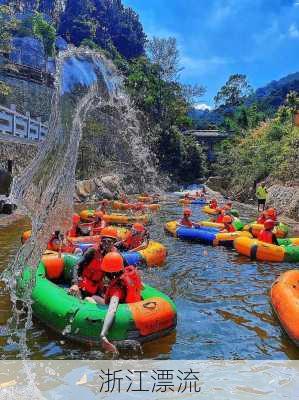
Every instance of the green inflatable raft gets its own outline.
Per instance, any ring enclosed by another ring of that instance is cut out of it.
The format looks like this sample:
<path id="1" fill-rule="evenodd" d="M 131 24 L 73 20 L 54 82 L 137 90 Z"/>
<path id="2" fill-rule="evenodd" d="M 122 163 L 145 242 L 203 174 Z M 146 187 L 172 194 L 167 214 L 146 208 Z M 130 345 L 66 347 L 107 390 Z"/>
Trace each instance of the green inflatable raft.
<path id="1" fill-rule="evenodd" d="M 61 275 L 55 283 L 47 277 L 53 275 L 53 271 L 48 271 L 56 257 L 49 258 L 43 257 L 36 270 L 27 267 L 18 281 L 18 294 L 21 298 L 28 287 L 32 278 L 34 282 L 31 294 L 33 302 L 32 307 L 34 316 L 53 330 L 73 340 L 91 344 L 98 344 L 101 330 L 108 307 L 104 305 L 96 305 L 68 294 L 68 289 L 73 267 L 79 261 L 75 256 L 65 254 L 62 258 L 62 268 Z M 132 340 L 143 342 L 150 341 L 169 334 L 176 326 L 176 306 L 170 298 L 161 292 L 145 284 L 142 291 L 142 301 L 135 303 L 119 305 L 113 325 L 109 332 L 108 339 L 117 342 Z"/>

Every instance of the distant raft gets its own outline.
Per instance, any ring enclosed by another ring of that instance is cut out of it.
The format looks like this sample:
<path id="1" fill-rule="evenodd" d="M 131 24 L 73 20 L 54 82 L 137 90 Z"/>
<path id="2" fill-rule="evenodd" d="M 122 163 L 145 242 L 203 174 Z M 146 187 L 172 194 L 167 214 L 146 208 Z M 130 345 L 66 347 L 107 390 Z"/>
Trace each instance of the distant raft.
<path id="1" fill-rule="evenodd" d="M 112 224 L 127 225 L 131 225 L 137 222 L 139 222 L 145 224 L 149 224 L 151 221 L 151 216 L 147 214 L 139 215 L 135 214 L 133 215 L 121 214 L 117 213 L 113 213 L 111 214 L 104 214 L 103 218 L 107 223 Z M 84 210 L 79 213 L 80 217 L 82 221 L 90 221 L 95 219 L 95 210 L 89 209 L 88 210 Z"/>
<path id="2" fill-rule="evenodd" d="M 182 227 L 178 225 L 177 221 L 173 221 L 166 223 L 164 227 L 166 232 L 180 239 L 188 241 L 198 242 L 203 244 L 216 246 L 217 245 L 232 245 L 234 240 L 235 239 L 242 236 L 248 237 L 252 237 L 249 232 L 245 232 L 221 233 L 219 229 L 209 227 L 191 228 L 186 227 Z"/>
<path id="3" fill-rule="evenodd" d="M 181 205 L 187 206 L 190 205 L 205 205 L 207 204 L 207 200 L 198 198 L 200 199 L 181 199 L 177 202 Z"/>
<path id="4" fill-rule="evenodd" d="M 251 232 L 254 237 L 258 237 L 260 231 L 264 229 L 264 225 L 263 224 L 259 224 L 255 222 L 245 225 L 243 229 L 247 231 Z M 274 229 L 273 232 L 277 237 L 278 238 L 284 238 L 288 235 L 289 229 L 288 225 L 285 224 L 280 222 Z"/>
<path id="5" fill-rule="evenodd" d="M 157 203 L 152 204 L 148 204 L 142 203 L 141 204 L 135 203 L 123 203 L 119 201 L 114 201 L 112 204 L 112 208 L 118 210 L 131 210 L 135 211 L 144 210 L 156 211 L 160 210 L 160 204 L 155 204 Z"/>
<path id="6" fill-rule="evenodd" d="M 282 274 L 275 282 L 272 286 L 270 295 L 273 308 L 283 328 L 296 345 L 299 346 L 299 270 L 291 270 Z"/>
<path id="7" fill-rule="evenodd" d="M 256 239 L 252 239 L 244 237 L 240 237 L 234 240 L 234 247 L 237 252 L 248 257 L 252 260 L 266 261 L 273 262 L 299 262 L 299 238 L 278 239 L 279 245 L 276 245 L 263 242 Z"/>
<path id="8" fill-rule="evenodd" d="M 108 305 L 93 304 L 68 294 L 73 268 L 78 261 L 75 256 L 65 255 L 61 258 L 54 255 L 43 257 L 37 269 L 25 268 L 22 276 L 18 279 L 17 286 L 18 295 L 22 298 L 31 282 L 35 282 L 31 292 L 33 314 L 41 322 L 53 330 L 72 340 L 95 345 L 99 344 L 99 335 L 108 309 Z M 118 306 L 114 322 L 108 334 L 108 339 L 116 344 L 121 344 L 122 341 L 135 340 L 141 343 L 157 339 L 168 334 L 176 328 L 176 306 L 168 296 L 154 288 L 143 284 L 142 295 L 142 301 L 128 304 L 122 304 Z"/>

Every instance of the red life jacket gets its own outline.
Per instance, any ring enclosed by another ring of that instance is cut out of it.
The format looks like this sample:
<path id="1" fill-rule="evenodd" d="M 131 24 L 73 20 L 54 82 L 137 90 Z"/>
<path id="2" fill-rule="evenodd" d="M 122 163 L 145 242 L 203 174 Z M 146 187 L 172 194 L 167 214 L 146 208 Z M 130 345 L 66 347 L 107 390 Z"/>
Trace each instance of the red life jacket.
<path id="1" fill-rule="evenodd" d="M 78 236 L 77 233 L 77 225 L 73 225 L 71 229 L 68 231 L 67 236 L 73 238 L 73 237 L 77 237 Z"/>
<path id="2" fill-rule="evenodd" d="M 122 289 L 123 295 L 120 301 L 126 303 L 134 303 L 142 300 L 141 296 L 142 284 L 141 279 L 138 273 L 136 268 L 132 266 L 125 267 L 125 269 L 123 274 L 119 277 L 111 281 L 107 289 L 105 296 L 105 303 L 108 304 L 112 296 L 115 289 Z"/>
<path id="3" fill-rule="evenodd" d="M 258 217 L 257 222 L 259 224 L 264 224 L 267 218 L 265 214 L 262 214 Z"/>
<path id="4" fill-rule="evenodd" d="M 91 295 L 94 295 L 100 291 L 103 287 L 103 280 L 105 273 L 101 270 L 102 256 L 97 250 L 96 253 L 92 261 L 83 269 L 82 276 L 81 280 L 79 284 L 80 289 L 84 290 L 86 292 Z"/>
<path id="5" fill-rule="evenodd" d="M 193 226 L 192 220 L 191 222 L 189 219 L 183 218 L 180 220 L 180 224 L 186 227 L 192 228 Z"/>
<path id="6" fill-rule="evenodd" d="M 218 207 L 218 203 L 216 202 L 210 202 L 209 205 L 209 207 L 213 209 L 217 209 Z"/>
<path id="7" fill-rule="evenodd" d="M 235 232 L 236 232 L 236 231 L 235 227 L 231 224 L 227 225 L 226 225 L 224 229 L 228 230 L 226 231 L 231 233 Z"/>
<path id="8" fill-rule="evenodd" d="M 261 241 L 268 243 L 273 244 L 273 240 L 274 236 L 273 232 L 271 230 L 267 230 L 265 229 L 259 232 L 258 239 Z"/>
<path id="9" fill-rule="evenodd" d="M 128 236 L 123 243 L 126 248 L 130 250 L 134 249 L 142 245 L 143 241 L 143 237 L 142 237 L 139 235 L 132 235 L 131 231 Z"/>
<path id="10" fill-rule="evenodd" d="M 221 214 L 217 216 L 216 222 L 219 223 L 223 223 L 224 214 Z"/>

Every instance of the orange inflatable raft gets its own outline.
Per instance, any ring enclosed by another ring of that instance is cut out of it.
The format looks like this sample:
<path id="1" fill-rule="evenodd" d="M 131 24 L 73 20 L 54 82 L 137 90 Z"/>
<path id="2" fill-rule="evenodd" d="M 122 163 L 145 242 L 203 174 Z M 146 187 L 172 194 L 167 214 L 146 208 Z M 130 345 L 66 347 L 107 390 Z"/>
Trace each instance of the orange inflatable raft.
<path id="1" fill-rule="evenodd" d="M 288 335 L 294 342 L 299 347 L 299 270 L 291 270 L 284 273 L 276 280 L 271 289 L 271 302 L 274 310 L 282 326 Z"/>

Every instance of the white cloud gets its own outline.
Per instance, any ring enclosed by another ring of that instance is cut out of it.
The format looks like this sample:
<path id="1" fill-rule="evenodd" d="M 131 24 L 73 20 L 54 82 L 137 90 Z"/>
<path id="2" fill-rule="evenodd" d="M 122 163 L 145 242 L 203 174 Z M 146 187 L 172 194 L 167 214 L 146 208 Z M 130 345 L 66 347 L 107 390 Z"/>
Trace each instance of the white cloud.
<path id="1" fill-rule="evenodd" d="M 233 60 L 226 58 L 218 56 L 214 56 L 207 58 L 199 58 L 191 57 L 186 55 L 182 55 L 181 59 L 181 63 L 184 68 L 185 72 L 187 71 L 190 72 L 197 72 L 198 74 L 202 74 L 215 69 L 216 68 L 220 66 L 231 64 L 233 63 Z"/>
<path id="2" fill-rule="evenodd" d="M 299 1 L 297 0 L 294 2 L 294 6 L 296 7 L 299 7 Z"/>
<path id="3" fill-rule="evenodd" d="M 294 38 L 299 38 L 299 29 L 298 29 L 296 24 L 291 24 L 288 31 L 289 37 Z"/>
<path id="4" fill-rule="evenodd" d="M 205 103 L 197 103 L 199 104 L 195 104 L 194 107 L 197 110 L 205 111 L 206 110 L 211 111 L 212 109 L 212 107 Z"/>

